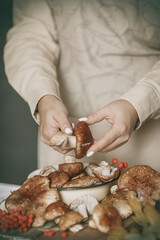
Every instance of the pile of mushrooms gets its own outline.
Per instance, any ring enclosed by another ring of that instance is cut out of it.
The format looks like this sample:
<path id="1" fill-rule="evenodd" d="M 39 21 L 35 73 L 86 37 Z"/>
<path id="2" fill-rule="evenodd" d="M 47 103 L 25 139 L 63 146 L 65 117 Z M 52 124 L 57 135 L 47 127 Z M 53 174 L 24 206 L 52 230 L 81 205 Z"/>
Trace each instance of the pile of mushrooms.
<path id="1" fill-rule="evenodd" d="M 110 165 L 105 161 L 101 161 L 100 164 L 92 162 L 85 168 L 82 162 L 76 162 L 76 158 L 80 159 L 84 156 L 89 148 L 93 143 L 93 138 L 88 126 L 85 122 L 79 122 L 74 136 L 69 136 L 59 131 L 56 135 L 53 136 L 50 142 L 50 146 L 62 146 L 64 150 L 74 148 L 76 157 L 67 155 L 65 156 L 63 164 L 59 164 L 58 169 L 56 169 L 52 166 L 47 166 L 40 170 L 37 176 L 31 175 L 18 190 L 12 192 L 5 202 L 5 206 L 8 211 L 12 209 L 17 210 L 19 205 L 23 206 L 23 214 L 27 215 L 31 213 L 35 215 L 32 227 L 40 227 L 49 221 L 54 221 L 58 226 L 61 231 L 69 230 L 73 232 L 77 232 L 83 229 L 86 225 L 92 228 L 97 229 L 103 233 L 107 234 L 113 227 L 122 225 L 124 219 L 125 219 L 132 215 L 132 209 L 129 204 L 129 199 L 137 199 L 144 205 L 148 203 L 154 205 L 156 200 L 160 200 L 160 174 L 148 166 L 138 166 L 132 167 L 123 172 L 119 178 L 117 184 L 110 189 L 111 193 L 100 202 L 93 196 L 85 195 L 74 200 L 70 205 L 66 205 L 62 200 L 59 193 L 59 189 L 62 188 L 83 187 L 90 186 L 104 182 L 109 182 L 118 177 L 120 173 L 119 168 Z"/>

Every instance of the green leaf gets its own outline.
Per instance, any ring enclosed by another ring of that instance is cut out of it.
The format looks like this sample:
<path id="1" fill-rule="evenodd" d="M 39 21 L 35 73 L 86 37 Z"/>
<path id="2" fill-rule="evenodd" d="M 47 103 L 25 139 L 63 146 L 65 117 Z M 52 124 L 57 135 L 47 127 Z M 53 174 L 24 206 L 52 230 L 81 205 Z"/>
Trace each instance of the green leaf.
<path id="1" fill-rule="evenodd" d="M 128 233 L 125 229 L 125 228 L 121 226 L 118 226 L 113 228 L 109 231 L 108 235 L 109 233 L 109 239 L 112 240 L 124 240 L 127 233 Z"/>

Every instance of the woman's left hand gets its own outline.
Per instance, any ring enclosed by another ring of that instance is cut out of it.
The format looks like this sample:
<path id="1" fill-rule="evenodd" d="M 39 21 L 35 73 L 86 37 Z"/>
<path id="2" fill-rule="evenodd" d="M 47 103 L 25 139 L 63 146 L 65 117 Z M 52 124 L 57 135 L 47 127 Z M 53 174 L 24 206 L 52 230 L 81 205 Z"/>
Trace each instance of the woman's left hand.
<path id="1" fill-rule="evenodd" d="M 138 115 L 135 109 L 132 104 L 125 100 L 121 99 L 112 102 L 96 112 L 88 116 L 86 122 L 90 125 L 100 122 L 105 119 L 112 125 L 109 131 L 107 131 L 103 137 L 98 140 L 94 140 L 94 143 L 90 148 L 87 153 L 88 157 L 93 155 L 94 153 L 99 152 L 106 153 L 117 148 L 122 145 L 128 141 L 133 131 L 138 120 Z"/>

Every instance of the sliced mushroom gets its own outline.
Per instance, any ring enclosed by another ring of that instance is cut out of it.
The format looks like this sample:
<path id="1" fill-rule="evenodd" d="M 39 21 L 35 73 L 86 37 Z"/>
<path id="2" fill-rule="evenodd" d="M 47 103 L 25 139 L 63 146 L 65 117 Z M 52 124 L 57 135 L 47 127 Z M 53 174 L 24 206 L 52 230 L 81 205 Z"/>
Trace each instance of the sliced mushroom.
<path id="1" fill-rule="evenodd" d="M 82 224 L 76 224 L 68 229 L 70 230 L 70 231 L 74 233 L 76 233 L 85 228 L 84 227 Z"/>
<path id="2" fill-rule="evenodd" d="M 132 210 L 128 202 L 131 199 L 135 199 L 137 194 L 136 193 L 135 191 L 131 191 L 128 189 L 120 189 L 118 190 L 112 194 L 108 195 L 104 200 L 103 198 L 102 204 L 108 203 L 112 205 L 112 206 L 116 208 L 123 220 L 127 218 L 132 214 Z"/>
<path id="3" fill-rule="evenodd" d="M 98 203 L 97 199 L 94 197 L 89 195 L 85 195 L 83 196 L 78 198 L 73 201 L 70 206 L 70 209 L 74 211 L 78 212 L 83 216 L 84 220 L 88 219 L 88 214 L 90 215 L 92 214 L 95 207 Z"/>
<path id="4" fill-rule="evenodd" d="M 127 188 L 130 190 L 136 191 L 137 192 L 139 201 L 143 204 L 150 204 L 154 205 L 156 200 L 160 200 L 160 174 L 150 167 L 145 165 L 137 165 L 139 166 L 135 166 L 128 169 L 122 174 L 118 180 L 118 189 Z"/>
<path id="5" fill-rule="evenodd" d="M 92 162 L 90 163 L 89 164 L 84 170 L 86 174 L 86 175 L 91 176 L 95 177 L 93 176 L 95 176 L 92 171 L 95 170 L 93 169 L 99 166 L 97 163 Z"/>
<path id="6" fill-rule="evenodd" d="M 64 172 L 59 171 L 55 171 L 55 172 L 50 173 L 48 176 L 51 182 L 50 181 L 50 185 L 51 189 L 53 187 L 61 187 L 66 183 L 68 182 L 70 178 L 68 174 Z"/>
<path id="7" fill-rule="evenodd" d="M 120 172 L 118 168 L 111 166 L 107 163 L 107 162 L 103 161 L 99 164 L 99 166 L 93 169 L 92 172 L 96 177 L 105 182 L 111 181 L 116 178 L 118 177 Z"/>
<path id="8" fill-rule="evenodd" d="M 80 224 L 78 223 L 82 222 L 83 218 L 81 214 L 73 211 L 69 211 L 71 212 L 68 212 L 63 216 L 60 218 L 59 225 L 59 227 L 61 231 L 65 231 L 70 228 L 76 224 Z"/>
<path id="9" fill-rule="evenodd" d="M 112 228 L 116 226 L 118 226 L 122 224 L 121 218 L 118 212 L 114 207 L 109 204 L 98 204 L 95 208 L 93 212 L 93 220 L 95 224 L 94 227 L 96 226 L 96 228 L 100 231 L 104 233 L 108 233 L 108 231 Z"/>
<path id="10" fill-rule="evenodd" d="M 57 202 L 50 204 L 46 209 L 43 215 L 45 220 L 49 221 L 54 220 L 62 216 L 67 212 L 69 211 L 69 209 L 67 205 L 63 202 L 61 201 L 57 201 Z"/>
<path id="11" fill-rule="evenodd" d="M 83 172 L 81 173 L 76 176 L 72 178 L 72 180 L 78 178 L 80 178 L 86 176 L 85 172 Z"/>
<path id="12" fill-rule="evenodd" d="M 85 176 L 83 177 L 74 179 L 70 181 L 63 185 L 64 188 L 77 187 L 85 187 L 93 185 L 101 182 L 98 178 L 89 176 Z"/>
<path id="13" fill-rule="evenodd" d="M 82 173 L 83 169 L 83 163 L 81 162 L 77 162 L 73 163 L 69 163 L 59 164 L 59 170 L 62 172 L 64 172 L 68 174 L 71 178 L 76 176 L 81 173 Z"/>
<path id="14" fill-rule="evenodd" d="M 71 136 L 61 132 L 62 131 L 57 132 L 51 139 L 50 142 L 50 146 L 60 146 L 61 144 L 62 149 L 67 150 L 71 149 L 75 149 L 76 157 L 78 159 L 79 159 L 85 156 L 87 151 L 93 143 L 93 138 L 89 128 L 86 122 L 80 121 L 82 122 L 79 122 L 75 131 L 75 136 Z"/>

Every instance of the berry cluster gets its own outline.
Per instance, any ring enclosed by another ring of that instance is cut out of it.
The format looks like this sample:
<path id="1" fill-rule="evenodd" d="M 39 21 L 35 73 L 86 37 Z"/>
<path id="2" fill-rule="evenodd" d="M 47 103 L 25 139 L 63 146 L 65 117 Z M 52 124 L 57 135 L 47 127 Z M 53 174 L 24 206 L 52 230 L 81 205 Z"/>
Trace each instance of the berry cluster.
<path id="1" fill-rule="evenodd" d="M 125 161 L 124 163 L 122 162 L 119 163 L 118 162 L 119 161 L 115 158 L 112 159 L 112 163 L 113 165 L 117 164 L 118 163 L 118 166 L 118 167 L 121 171 L 122 168 L 127 168 L 128 166 L 128 165 Z"/>
<path id="2" fill-rule="evenodd" d="M 9 213 L 0 209 L 0 229 L 1 229 L 3 233 L 7 233 L 9 229 L 18 229 L 18 232 L 27 232 L 32 225 L 34 217 L 34 215 L 32 214 L 27 215 L 29 216 L 22 215 L 23 207 L 21 206 L 19 206 L 17 211 L 13 210 L 10 210 Z"/>
<path id="3" fill-rule="evenodd" d="M 55 233 L 55 231 L 53 230 L 49 230 L 51 231 L 46 231 L 42 234 L 45 236 L 50 237 L 54 235 Z M 68 236 L 67 232 L 62 232 L 61 235 L 62 238 L 66 238 Z"/>

